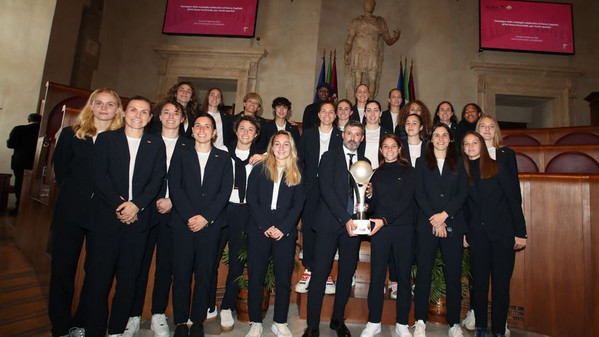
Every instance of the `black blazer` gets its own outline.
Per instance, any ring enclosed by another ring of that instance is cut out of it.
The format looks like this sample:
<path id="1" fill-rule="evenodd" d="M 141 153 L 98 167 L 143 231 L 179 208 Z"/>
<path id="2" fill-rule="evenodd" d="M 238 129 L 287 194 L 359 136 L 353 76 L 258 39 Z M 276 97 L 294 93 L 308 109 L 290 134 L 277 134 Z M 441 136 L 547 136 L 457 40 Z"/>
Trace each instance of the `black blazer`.
<path id="1" fill-rule="evenodd" d="M 312 225 L 315 231 L 323 233 L 333 233 L 346 225 L 347 221 L 354 215 L 347 212 L 349 187 L 349 173 L 347 167 L 346 157 L 343 148 L 332 149 L 324 153 L 321 159 L 319 169 L 319 185 L 321 193 L 320 203 L 317 208 L 316 217 L 317 221 Z M 369 160 L 358 153 L 358 160 Z"/>
<path id="2" fill-rule="evenodd" d="M 312 128 L 317 128 L 320 120 L 318 116 L 320 104 L 322 104 L 322 101 L 317 101 L 306 106 L 302 119 L 302 124 L 304 132 Z"/>
<path id="3" fill-rule="evenodd" d="M 504 166 L 507 170 L 510 176 L 513 180 L 517 188 L 517 197 L 520 204 L 522 203 L 521 191 L 518 174 L 517 161 L 514 151 L 510 147 L 504 146 L 496 149 L 496 162 Z"/>
<path id="4" fill-rule="evenodd" d="M 274 120 L 266 122 L 261 126 L 261 137 L 260 135 L 261 144 L 258 144 L 260 148 L 266 149 L 271 137 L 278 131 L 277 126 Z M 296 147 L 299 146 L 301 137 L 297 126 L 293 125 L 288 121 L 287 121 L 285 126 L 285 130 L 291 134 L 296 145 Z"/>
<path id="5" fill-rule="evenodd" d="M 469 216 L 468 237 L 483 239 L 493 240 L 505 237 L 514 237 L 527 238 L 525 221 L 521 206 L 518 189 L 510 175 L 506 166 L 502 164 L 498 163 L 497 167 L 498 173 L 496 177 L 483 180 L 480 179 L 480 173 L 479 160 L 469 162 L 472 174 L 474 178 L 474 184 L 468 186 L 469 193 L 468 202 Z"/>
<path id="6" fill-rule="evenodd" d="M 444 211 L 449 215 L 446 221 L 447 226 L 453 227 L 453 235 L 462 235 L 466 230 L 466 221 L 463 212 L 463 207 L 468 194 L 467 176 L 463 164 L 462 160 L 458 158 L 457 172 L 453 174 L 445 161 L 441 175 L 436 165 L 431 171 L 426 165 L 425 157 L 421 157 L 417 159 L 416 170 L 416 177 L 417 183 L 415 196 L 420 210 L 418 218 L 417 230 L 431 233 L 431 226 L 428 220 L 432 215 Z"/>
<path id="7" fill-rule="evenodd" d="M 251 225 L 255 226 L 258 230 L 264 232 L 273 225 L 287 236 L 297 236 L 297 231 L 296 227 L 302 210 L 305 198 L 304 187 L 302 182 L 294 186 L 286 186 L 284 173 L 280 183 L 277 201 L 276 210 L 272 211 L 271 206 L 274 182 L 265 174 L 262 162 L 252 169 L 249 178 L 247 192 L 247 200 L 251 217 Z"/>
<path id="8" fill-rule="evenodd" d="M 384 112 L 383 110 L 380 120 L 380 125 L 384 128 L 390 132 L 394 131 L 393 122 L 392 116 L 390 110 L 385 110 Z"/>
<path id="9" fill-rule="evenodd" d="M 52 230 L 68 229 L 66 222 L 75 222 L 81 224 L 85 222 L 90 208 L 92 195 L 94 190 L 93 181 L 93 162 L 94 144 L 92 138 L 80 139 L 76 137 L 72 127 L 63 128 L 57 141 L 53 157 L 54 172 L 59 191 L 53 213 Z"/>
<path id="10" fill-rule="evenodd" d="M 174 211 L 172 215 L 170 224 L 171 228 L 188 230 L 187 221 L 195 215 L 202 215 L 210 224 L 223 227 L 224 223 L 223 211 L 228 203 L 233 186 L 233 176 L 231 159 L 228 152 L 212 147 L 205 169 L 203 181 L 201 178 L 200 165 L 194 146 L 182 146 L 175 149 L 170 165 L 168 178 L 169 194 L 173 204 Z"/>
<path id="11" fill-rule="evenodd" d="M 39 123 L 31 123 L 31 124 L 16 126 L 12 130 L 7 141 L 7 147 L 15 150 L 11 158 L 11 169 L 16 170 L 32 169 L 34 161 L 40 125 Z"/>
<path id="12" fill-rule="evenodd" d="M 358 110 L 357 105 L 354 105 L 352 108 L 352 114 L 349 118 L 357 121 L 363 122 L 361 123 L 365 124 L 365 116 L 363 117 L 361 121 L 360 120 L 360 118 Z"/>
<path id="13" fill-rule="evenodd" d="M 318 185 L 319 160 L 320 148 L 320 137 L 318 128 L 312 128 L 308 130 L 305 130 L 301 138 L 298 152 L 298 156 L 300 164 L 303 168 L 303 181 L 305 185 L 305 190 L 308 197 L 319 198 L 319 193 L 312 195 L 312 188 Z M 340 130 L 333 127 L 328 150 L 341 149 L 343 145 L 342 134 Z"/>
<path id="14" fill-rule="evenodd" d="M 415 169 L 409 166 L 402 166 L 397 162 L 392 163 L 386 163 L 378 168 L 371 179 L 373 194 L 368 203 L 369 207 L 368 212 L 371 218 L 384 218 L 389 226 L 412 226 L 415 224 L 417 212 L 417 206 L 414 198 L 416 186 L 416 174 Z"/>
<path id="15" fill-rule="evenodd" d="M 219 114 L 221 118 L 223 131 L 223 143 L 225 146 L 236 139 L 236 135 L 235 135 L 233 127 L 234 125 L 234 117 L 231 115 L 219 111 Z"/>
<path id="16" fill-rule="evenodd" d="M 104 232 L 112 233 L 116 232 L 123 226 L 136 226 L 136 230 L 141 231 L 146 230 L 150 223 L 151 212 L 146 211 L 160 191 L 166 171 L 166 153 L 164 143 L 160 137 L 146 132 L 142 136 L 136 158 L 132 180 L 133 190 L 131 202 L 139 208 L 138 221 L 130 225 L 122 224 L 115 214 L 116 208 L 128 199 L 129 189 L 129 169 L 130 157 L 128 144 L 124 128 L 114 131 L 109 131 L 98 134 L 94 148 L 93 169 L 95 188 L 93 199 L 93 210 L 87 228 Z"/>
<path id="17" fill-rule="evenodd" d="M 187 109 L 184 111 L 188 127 L 186 131 L 183 122 L 180 126 L 179 131 L 179 135 L 191 139 L 193 138 L 192 133 L 192 129 L 194 121 L 195 123 L 196 112 L 189 109 Z M 161 133 L 162 125 L 159 118 L 163 105 L 157 105 L 153 112 L 153 116 L 150 122 L 146 127 L 147 131 L 153 134 L 160 135 Z"/>
<path id="18" fill-rule="evenodd" d="M 406 158 L 410 164 L 410 166 L 414 167 L 411 162 L 410 151 L 408 142 L 407 139 L 401 140 L 404 151 Z M 427 142 L 423 140 L 421 144 L 421 154 L 419 158 L 421 157 L 425 157 L 426 155 Z"/>

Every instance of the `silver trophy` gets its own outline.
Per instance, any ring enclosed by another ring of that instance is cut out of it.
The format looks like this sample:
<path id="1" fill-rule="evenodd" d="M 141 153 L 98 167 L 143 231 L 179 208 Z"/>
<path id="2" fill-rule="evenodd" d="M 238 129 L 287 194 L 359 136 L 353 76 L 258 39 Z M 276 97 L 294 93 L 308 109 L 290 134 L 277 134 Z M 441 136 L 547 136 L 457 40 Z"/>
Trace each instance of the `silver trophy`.
<path id="1" fill-rule="evenodd" d="M 352 231 L 353 233 L 359 235 L 368 235 L 371 231 L 370 220 L 366 217 L 365 200 L 365 195 L 367 186 L 374 172 L 370 164 L 366 161 L 358 161 L 352 165 L 349 171 L 354 180 L 355 184 L 354 187 L 357 205 L 357 212 L 356 210 L 357 219 L 352 222 L 358 227 Z"/>

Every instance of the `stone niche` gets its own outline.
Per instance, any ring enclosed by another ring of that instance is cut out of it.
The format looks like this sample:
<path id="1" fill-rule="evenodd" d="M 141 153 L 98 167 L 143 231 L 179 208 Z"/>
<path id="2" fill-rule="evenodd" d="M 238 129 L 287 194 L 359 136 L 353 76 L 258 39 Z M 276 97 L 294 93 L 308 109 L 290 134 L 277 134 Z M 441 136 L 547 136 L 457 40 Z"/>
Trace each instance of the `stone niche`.
<path id="1" fill-rule="evenodd" d="M 160 55 L 159 76 L 160 74 L 158 97 L 167 91 L 182 78 L 193 78 L 209 80 L 234 80 L 237 84 L 235 103 L 237 107 L 243 107 L 243 98 L 246 93 L 255 91 L 259 70 L 258 64 L 260 60 L 268 55 L 267 50 L 250 48 L 242 49 L 221 49 L 185 47 L 170 45 L 153 46 L 154 51 Z"/>
<path id="2" fill-rule="evenodd" d="M 478 102 L 485 113 L 493 116 L 497 116 L 498 100 L 504 101 L 511 96 L 524 103 L 528 97 L 532 103 L 541 100 L 545 101 L 544 108 L 540 111 L 535 112 L 542 115 L 543 127 L 558 127 L 574 125 L 575 121 L 574 100 L 576 96 L 576 80 L 583 74 L 573 68 L 499 63 L 483 62 L 471 62 L 470 67 L 478 74 L 477 89 Z"/>

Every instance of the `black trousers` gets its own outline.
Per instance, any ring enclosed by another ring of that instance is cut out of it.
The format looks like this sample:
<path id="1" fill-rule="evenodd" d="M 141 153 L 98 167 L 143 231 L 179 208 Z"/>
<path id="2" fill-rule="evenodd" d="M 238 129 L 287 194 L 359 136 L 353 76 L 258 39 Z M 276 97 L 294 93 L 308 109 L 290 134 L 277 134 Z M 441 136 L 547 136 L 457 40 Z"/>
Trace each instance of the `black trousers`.
<path id="1" fill-rule="evenodd" d="M 130 317 L 143 315 L 143 310 L 150 268 L 154 252 L 156 249 L 156 257 L 154 279 L 154 285 L 152 293 L 152 301 L 151 314 L 163 314 L 167 308 L 172 280 L 172 261 L 173 259 L 171 231 L 168 225 L 170 220 L 170 213 L 158 214 L 158 224 L 149 230 L 148 240 L 145 251 L 139 276 L 136 294 Z"/>
<path id="2" fill-rule="evenodd" d="M 186 227 L 181 226 L 176 228 L 171 227 L 173 238 L 173 302 L 174 324 L 186 323 L 188 319 L 195 323 L 201 323 L 205 320 L 209 301 L 211 284 L 219 241 L 222 229 L 214 224 L 196 232 L 192 232 Z M 193 292 L 193 300 L 191 294 L 191 287 L 192 275 L 195 281 Z"/>
<path id="3" fill-rule="evenodd" d="M 509 306 L 510 292 L 510 282 L 515 263 L 514 238 L 511 237 L 490 241 L 484 237 L 471 238 L 469 235 L 471 273 L 475 281 L 472 292 L 474 296 L 476 327 L 486 328 L 488 320 L 488 302 L 489 280 L 491 276 L 492 288 L 492 333 L 497 333 L 504 334 Z"/>
<path id="4" fill-rule="evenodd" d="M 396 303 L 396 322 L 400 324 L 408 324 L 409 313 L 411 306 L 411 284 L 410 286 L 412 260 L 415 236 L 415 231 L 413 226 L 384 226 L 375 235 L 371 237 L 371 277 L 368 295 L 369 322 L 376 323 L 380 323 L 383 309 L 384 295 L 383 291 L 387 267 L 390 256 L 395 264 L 393 267 L 396 271 L 396 282 L 398 282 L 398 291 Z"/>
<path id="5" fill-rule="evenodd" d="M 320 197 L 314 198 L 307 198 L 305 202 L 304 209 L 301 217 L 302 225 L 301 229 L 302 241 L 302 252 L 303 250 L 302 264 L 305 268 L 310 270 L 314 269 L 316 233 L 313 228 L 316 218 L 315 216 Z M 318 185 L 311 188 L 317 192 L 311 191 L 309 195 L 315 195 L 320 196 Z"/>
<path id="6" fill-rule="evenodd" d="M 331 270 L 336 250 L 339 249 L 338 272 L 336 283 L 336 289 L 332 319 L 343 319 L 344 315 L 345 307 L 348 301 L 351 289 L 351 281 L 356 269 L 359 256 L 360 241 L 360 237 L 350 237 L 347 233 L 344 225 L 333 233 L 316 233 L 315 254 L 319 257 L 315 261 L 309 286 L 307 310 L 307 325 L 310 327 L 317 327 L 320 322 L 320 317 L 326 282 Z"/>
<path id="7" fill-rule="evenodd" d="M 417 231 L 417 271 L 414 300 L 415 306 L 415 319 L 426 321 L 428 314 L 429 297 L 431 286 L 432 271 L 437 250 L 440 248 L 444 268 L 443 268 L 446 284 L 447 310 L 447 319 L 450 326 L 460 322 L 461 300 L 461 282 L 463 247 L 463 236 L 454 234 L 452 237 L 442 238 L 435 237 L 430 231 L 425 230 L 423 231 Z"/>
<path id="8" fill-rule="evenodd" d="M 103 337 L 106 331 L 106 323 L 108 316 L 108 296 L 114 279 L 116 276 L 116 290 L 112 302 L 108 327 L 108 334 L 119 334 L 124 331 L 132 308 L 140 269 L 147 240 L 148 231 L 140 232 L 133 230 L 134 226 L 124 226 L 118 233 L 105 233 L 91 230 L 87 235 L 86 248 L 86 273 L 82 292 L 81 301 L 79 305 L 83 319 L 86 336 L 99 336 Z"/>
<path id="9" fill-rule="evenodd" d="M 294 264 L 296 236 L 285 236 L 278 241 L 265 236 L 264 233 L 256 228 L 248 228 L 248 280 L 249 284 L 248 291 L 248 305 L 249 317 L 251 322 L 262 322 L 262 317 L 261 304 L 263 295 L 264 281 L 267 269 L 269 258 L 272 257 L 275 277 L 275 304 L 273 321 L 277 323 L 286 323 L 287 319 L 290 299 L 291 283 L 291 278 Z"/>
<path id="10" fill-rule="evenodd" d="M 247 246 L 247 239 L 245 236 L 245 230 L 250 218 L 249 210 L 246 204 L 229 203 L 226 210 L 227 225 L 222 231 L 215 264 L 214 276 L 211 283 L 210 298 L 208 308 L 214 308 L 216 305 L 216 291 L 218 280 L 218 269 L 223 252 L 228 241 L 229 257 L 229 262 L 225 293 L 221 303 L 221 309 L 235 310 L 239 288 L 237 278 L 243 274 L 244 265 L 238 259 L 239 253 L 241 249 Z"/>
<path id="11" fill-rule="evenodd" d="M 84 239 L 87 231 L 76 223 L 69 223 L 66 229 L 56 230 L 51 228 L 51 274 L 49 290 L 48 307 L 48 312 L 52 327 L 52 336 L 59 336 L 67 335 L 71 327 L 80 325 L 79 317 L 72 318 L 71 311 L 74 292 L 74 285 L 77 268 Z"/>

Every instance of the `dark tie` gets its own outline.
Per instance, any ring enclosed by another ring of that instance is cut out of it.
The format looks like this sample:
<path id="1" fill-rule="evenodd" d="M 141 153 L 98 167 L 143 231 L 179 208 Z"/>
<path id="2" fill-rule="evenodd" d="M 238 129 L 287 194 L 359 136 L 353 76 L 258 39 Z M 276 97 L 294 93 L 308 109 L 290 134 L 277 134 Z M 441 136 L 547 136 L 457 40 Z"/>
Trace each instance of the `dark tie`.
<path id="1" fill-rule="evenodd" d="M 348 170 L 348 184 L 349 188 L 348 199 L 348 206 L 347 210 L 349 214 L 353 214 L 354 212 L 354 207 L 353 188 L 352 179 L 351 175 Z M 349 167 L 350 169 L 353 164 L 353 157 L 356 155 L 352 153 L 348 153 L 349 159 Z"/>

